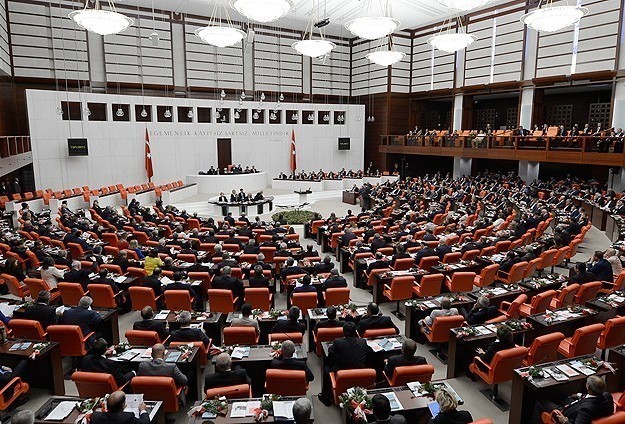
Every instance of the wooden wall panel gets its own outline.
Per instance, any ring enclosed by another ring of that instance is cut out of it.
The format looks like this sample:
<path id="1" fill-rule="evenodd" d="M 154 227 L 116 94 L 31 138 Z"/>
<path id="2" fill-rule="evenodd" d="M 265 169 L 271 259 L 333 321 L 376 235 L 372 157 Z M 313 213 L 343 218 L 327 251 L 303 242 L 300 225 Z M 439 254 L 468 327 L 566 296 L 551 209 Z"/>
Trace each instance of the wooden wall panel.
<path id="1" fill-rule="evenodd" d="M 289 93 L 301 93 L 303 89 L 303 57 L 296 52 L 290 45 L 300 39 L 300 35 L 274 28 L 276 29 L 257 29 L 254 44 L 254 74 L 255 90 Z"/>

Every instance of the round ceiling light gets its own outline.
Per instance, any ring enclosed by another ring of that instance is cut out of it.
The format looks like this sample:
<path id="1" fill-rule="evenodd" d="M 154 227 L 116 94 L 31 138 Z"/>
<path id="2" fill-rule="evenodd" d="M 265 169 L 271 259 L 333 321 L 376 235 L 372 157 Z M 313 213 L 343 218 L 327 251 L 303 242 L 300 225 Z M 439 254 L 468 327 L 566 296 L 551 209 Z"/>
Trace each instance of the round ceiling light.
<path id="1" fill-rule="evenodd" d="M 207 27 L 200 28 L 195 31 L 195 35 L 202 39 L 205 43 L 221 48 L 233 46 L 246 37 L 246 33 L 239 29 L 226 26 L 205 26 Z"/>
<path id="2" fill-rule="evenodd" d="M 494 0 L 438 0 L 439 3 L 451 9 L 462 11 L 468 11 L 484 6 Z"/>
<path id="3" fill-rule="evenodd" d="M 322 39 L 307 39 L 299 41 L 292 44 L 292 48 L 299 52 L 300 54 L 314 58 L 323 56 L 329 53 L 336 47 L 335 43 Z"/>
<path id="4" fill-rule="evenodd" d="M 387 50 L 383 51 L 378 51 L 372 52 L 366 55 L 366 58 L 372 62 L 381 66 L 390 66 L 402 60 L 405 55 L 405 53 L 392 50 Z"/>
<path id="5" fill-rule="evenodd" d="M 399 27 L 401 21 L 388 17 L 364 17 L 352 19 L 345 24 L 345 27 L 354 35 L 361 38 L 371 40 L 379 39 L 392 33 Z"/>
<path id="6" fill-rule="evenodd" d="M 263 23 L 272 22 L 277 20 L 289 13 L 293 8 L 293 4 L 291 0 L 230 0 L 230 6 L 236 10 L 241 14 L 251 20 Z"/>
<path id="7" fill-rule="evenodd" d="M 477 37 L 473 35 L 464 33 L 443 33 L 430 37 L 426 42 L 439 50 L 449 53 L 454 53 L 467 47 L 477 40 Z"/>
<path id="8" fill-rule="evenodd" d="M 132 19 L 120 13 L 113 11 L 108 11 L 100 9 L 86 9 L 74 11 L 69 14 L 69 17 L 81 27 L 88 31 L 104 36 L 119 33 L 124 31 L 135 22 Z"/>
<path id="9" fill-rule="evenodd" d="M 522 23 L 535 30 L 541 32 L 555 32 L 573 25 L 580 21 L 581 18 L 588 14 L 588 9 L 584 7 L 572 6 L 552 6 L 550 2 L 549 6 L 540 7 L 535 10 L 524 15 L 521 19 Z"/>

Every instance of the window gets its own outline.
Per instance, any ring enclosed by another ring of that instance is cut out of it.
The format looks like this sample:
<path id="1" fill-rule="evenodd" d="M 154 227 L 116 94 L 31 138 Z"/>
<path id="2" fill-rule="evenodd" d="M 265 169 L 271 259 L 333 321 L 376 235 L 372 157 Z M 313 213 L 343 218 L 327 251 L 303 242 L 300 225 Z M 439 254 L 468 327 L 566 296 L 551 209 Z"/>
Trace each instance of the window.
<path id="1" fill-rule="evenodd" d="M 252 123 L 255 124 L 264 124 L 265 122 L 265 115 L 266 111 L 263 109 L 253 109 L 252 112 Z"/>
<path id="2" fill-rule="evenodd" d="M 335 111 L 334 114 L 334 121 L 333 121 L 335 125 L 344 125 L 346 120 L 346 112 L 344 111 Z"/>
<path id="3" fill-rule="evenodd" d="M 282 111 L 280 110 L 271 110 L 269 114 L 269 123 L 272 124 L 280 124 L 282 121 Z"/>
<path id="4" fill-rule="evenodd" d="M 234 112 L 234 123 L 239 124 L 243 124 L 248 122 L 248 110 L 246 109 L 241 109 L 237 108 Z"/>
<path id="5" fill-rule="evenodd" d="M 315 118 L 314 120 L 315 115 L 314 111 L 303 111 L 302 114 L 302 123 L 305 124 L 314 124 Z"/>
<path id="6" fill-rule="evenodd" d="M 299 113 L 297 110 L 287 110 L 286 113 L 286 123 L 289 124 L 297 124 L 300 118 Z"/>
<path id="7" fill-rule="evenodd" d="M 173 108 L 169 106 L 157 106 L 157 121 L 160 122 L 173 122 Z"/>
<path id="8" fill-rule="evenodd" d="M 135 105 L 135 118 L 137 122 L 152 122 L 152 106 L 150 105 Z"/>
<path id="9" fill-rule="evenodd" d="M 178 118 L 178 122 L 185 123 L 191 123 L 193 122 L 194 112 L 193 107 L 183 106 L 178 106 L 177 109 Z"/>
<path id="10" fill-rule="evenodd" d="M 90 121 L 107 121 L 107 104 L 103 103 L 87 103 L 87 106 L 90 112 L 88 119 Z"/>
<path id="11" fill-rule="evenodd" d="M 228 108 L 216 108 L 215 117 L 216 124 L 217 123 L 229 123 L 230 121 L 230 109 Z"/>
<path id="12" fill-rule="evenodd" d="M 328 111 L 318 111 L 318 119 L 317 123 L 321 125 L 328 125 L 330 122 L 330 112 Z"/>
<path id="13" fill-rule="evenodd" d="M 211 115 L 211 108 L 199 107 L 197 109 L 197 122 L 200 123 L 210 123 L 212 122 Z"/>
<path id="14" fill-rule="evenodd" d="M 130 105 L 126 104 L 112 104 L 112 111 L 113 121 L 130 122 Z"/>
<path id="15" fill-rule="evenodd" d="M 82 116 L 81 103 L 79 102 L 71 102 L 61 101 L 61 107 L 63 111 L 62 120 L 82 120 Z"/>

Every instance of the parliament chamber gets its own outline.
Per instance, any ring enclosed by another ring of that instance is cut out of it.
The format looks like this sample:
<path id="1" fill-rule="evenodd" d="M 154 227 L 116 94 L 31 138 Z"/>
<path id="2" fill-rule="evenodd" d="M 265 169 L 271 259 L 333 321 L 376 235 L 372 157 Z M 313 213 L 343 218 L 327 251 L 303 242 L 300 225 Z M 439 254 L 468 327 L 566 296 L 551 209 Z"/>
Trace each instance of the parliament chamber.
<path id="1" fill-rule="evenodd" d="M 18 424 L 201 424 L 235 424 L 273 422 L 352 424 L 625 424 L 625 33 L 623 0 L 107 0 L 0 0 L 0 422 Z"/>

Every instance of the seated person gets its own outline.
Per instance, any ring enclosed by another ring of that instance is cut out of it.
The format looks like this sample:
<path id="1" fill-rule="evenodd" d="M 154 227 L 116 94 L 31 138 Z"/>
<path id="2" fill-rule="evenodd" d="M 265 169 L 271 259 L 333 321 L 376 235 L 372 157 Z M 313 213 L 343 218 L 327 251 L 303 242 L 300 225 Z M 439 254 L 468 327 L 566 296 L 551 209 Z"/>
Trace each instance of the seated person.
<path id="1" fill-rule="evenodd" d="M 232 291 L 234 298 L 238 297 L 240 303 L 243 300 L 244 292 L 243 282 L 239 279 L 231 275 L 232 272 L 231 267 L 227 266 L 221 269 L 222 275 L 214 278 L 210 286 L 214 289 L 223 289 Z"/>
<path id="2" fill-rule="evenodd" d="M 512 330 L 507 325 L 502 325 L 497 328 L 497 339 L 491 343 L 488 347 L 486 351 L 480 348 L 477 349 L 476 352 L 481 360 L 486 364 L 490 364 L 492 360 L 497 352 L 515 347 Z M 477 362 L 478 366 L 482 365 L 478 362 Z"/>
<path id="3" fill-rule="evenodd" d="M 250 384 L 251 380 L 244 369 L 236 369 L 232 370 L 232 364 L 230 356 L 226 353 L 220 353 L 215 360 L 215 373 L 208 373 L 205 377 L 204 391 L 214 388 L 237 385 L 244 384 Z"/>
<path id="4" fill-rule="evenodd" d="M 494 306 L 490 306 L 490 299 L 485 296 L 480 296 L 477 300 L 472 308 L 467 312 L 463 307 L 460 311 L 465 318 L 466 322 L 470 325 L 484 324 L 487 321 L 494 318 L 499 315 L 498 309 Z"/>
<path id="5" fill-rule="evenodd" d="M 346 321 L 341 321 L 337 319 L 337 310 L 335 306 L 328 306 L 326 310 L 327 319 L 318 320 L 314 332 L 315 330 L 315 334 L 319 328 L 330 328 L 343 327 Z"/>
<path id="6" fill-rule="evenodd" d="M 582 262 L 577 262 L 575 266 L 575 273 L 569 280 L 567 284 L 568 285 L 576 283 L 581 284 L 579 285 L 597 280 L 594 274 L 587 271 L 586 263 Z"/>
<path id="7" fill-rule="evenodd" d="M 325 256 L 322 261 L 318 262 L 314 264 L 314 273 L 315 275 L 328 273 L 329 272 L 333 269 L 334 265 L 332 263 L 330 256 Z"/>
<path id="8" fill-rule="evenodd" d="M 190 327 L 191 319 L 191 313 L 188 311 L 181 311 L 178 317 L 178 321 L 180 325 L 180 328 L 171 332 L 169 342 L 187 342 L 202 341 L 206 347 L 210 344 L 210 340 L 203 331 L 203 329 Z"/>
<path id="9" fill-rule="evenodd" d="M 192 299 L 195 294 L 191 284 L 183 280 L 185 279 L 185 273 L 179 270 L 175 270 L 173 274 L 173 281 L 163 286 L 162 291 L 176 290 L 180 290 L 187 291 Z"/>
<path id="10" fill-rule="evenodd" d="M 311 284 L 312 280 L 310 275 L 307 274 L 302 277 L 301 285 L 297 283 L 296 284 L 292 292 L 292 296 L 297 293 L 317 293 L 317 288 L 313 285 Z"/>
<path id="11" fill-rule="evenodd" d="M 46 330 L 48 326 L 56 324 L 58 320 L 56 313 L 56 308 L 49 305 L 51 295 L 49 291 L 42 290 L 38 294 L 37 300 L 35 304 L 26 307 L 24 312 L 23 319 L 34 320 L 39 322 L 44 330 Z"/>
<path id="12" fill-rule="evenodd" d="M 319 257 L 319 255 L 318 251 L 313 249 L 313 245 L 312 244 L 308 244 L 310 245 L 307 245 L 304 252 L 302 252 L 301 256 L 302 258 Z"/>
<path id="13" fill-rule="evenodd" d="M 366 313 L 361 319 L 358 326 L 358 333 L 362 336 L 368 329 L 372 329 L 393 328 L 399 333 L 399 331 L 389 316 L 384 316 L 376 303 L 372 302 L 368 304 Z"/>
<path id="14" fill-rule="evenodd" d="M 296 265 L 295 264 L 295 260 L 291 257 L 290 257 L 286 260 L 284 269 L 281 272 L 281 276 L 282 280 L 286 280 L 287 277 L 291 275 L 306 274 L 307 274 L 303 269 Z"/>
<path id="15" fill-rule="evenodd" d="M 421 356 L 415 356 L 417 345 L 414 340 L 406 338 L 402 343 L 401 354 L 389 357 L 385 367 L 384 372 L 388 378 L 392 378 L 395 368 L 402 366 L 424 365 L 428 363 L 425 358 Z"/>
<path id="16" fill-rule="evenodd" d="M 297 399 L 293 405 L 292 414 L 293 412 L 294 422 L 296 424 L 312 424 L 311 418 L 312 412 L 312 404 L 310 400 L 306 397 L 302 397 Z"/>
<path id="17" fill-rule="evenodd" d="M 164 345 L 159 343 L 154 345 L 151 352 L 152 361 L 144 361 L 139 364 L 137 372 L 137 376 L 159 376 L 172 377 L 177 387 L 182 387 L 187 386 L 189 379 L 186 375 L 182 373 L 175 363 L 169 363 L 165 362 L 165 356 L 166 350 Z M 182 390 L 180 394 L 180 400 L 184 406 L 185 402 L 185 390 Z"/>
<path id="18" fill-rule="evenodd" d="M 561 424 L 569 423 L 582 424 L 589 424 L 593 421 L 613 414 L 614 408 L 614 403 L 611 394 L 605 391 L 606 385 L 605 381 L 601 377 L 594 375 L 590 375 L 586 381 L 586 388 L 587 394 L 578 393 L 566 398 L 561 397 L 555 400 L 539 398 L 535 404 L 534 417 L 534 422 L 542 423 L 541 414 L 544 412 L 550 412 L 555 422 Z"/>
<path id="19" fill-rule="evenodd" d="M 87 291 L 87 286 L 90 282 L 89 276 L 91 271 L 82 268 L 81 262 L 77 260 L 74 260 L 71 265 L 71 269 L 64 274 L 63 281 L 75 283 L 80 283 L 83 288 L 83 290 Z"/>
<path id="20" fill-rule="evenodd" d="M 348 286 L 346 279 L 340 275 L 338 269 L 334 268 L 330 271 L 330 276 L 323 282 L 321 287 L 322 291 L 324 291 L 329 288 L 339 288 Z"/>
<path id="21" fill-rule="evenodd" d="M 265 277 L 263 273 L 263 269 L 261 265 L 255 265 L 252 274 L 248 279 L 250 288 L 257 288 L 270 287 L 270 282 L 269 278 Z"/>
<path id="22" fill-rule="evenodd" d="M 61 315 L 60 323 L 66 325 L 75 325 L 80 326 L 84 338 L 88 333 L 97 331 L 99 326 L 102 321 L 101 315 L 95 311 L 91 310 L 91 306 L 93 302 L 92 298 L 88 296 L 83 296 L 79 301 L 78 307 L 73 307 L 64 311 L 62 317 Z M 90 346 L 95 341 L 95 337 L 92 335 L 89 341 Z"/>
<path id="23" fill-rule="evenodd" d="M 133 330 L 152 331 L 157 332 L 161 341 L 164 341 L 169 335 L 169 331 L 165 321 L 158 321 L 154 320 L 154 313 L 152 307 L 146 305 L 141 311 L 142 320 L 133 323 Z"/>
<path id="24" fill-rule="evenodd" d="M 241 308 L 241 317 L 235 318 L 232 320 L 230 326 L 233 327 L 248 327 L 250 326 L 255 328 L 257 334 L 261 333 L 260 332 L 258 320 L 252 317 L 251 316 L 252 309 L 252 305 L 248 303 L 244 303 Z"/>
<path id="25" fill-rule="evenodd" d="M 604 258 L 604 253 L 600 251 L 595 251 L 592 261 L 591 266 L 586 270 L 595 276 L 596 280 L 601 281 L 613 282 L 614 278 L 612 270 L 612 266 L 608 260 Z"/>
<path id="26" fill-rule="evenodd" d="M 269 366 L 270 369 L 279 369 L 296 370 L 305 371 L 306 375 L 306 381 L 309 382 L 314 380 L 314 375 L 307 365 L 305 360 L 301 360 L 293 358 L 295 351 L 295 345 L 291 340 L 287 340 L 282 343 L 282 356 L 272 360 Z"/>
<path id="27" fill-rule="evenodd" d="M 391 267 L 393 267 L 394 269 L 397 260 L 400 259 L 410 258 L 411 257 L 407 252 L 406 254 L 405 248 L 402 244 L 397 244 L 395 249 L 395 253 L 392 257 L 391 263 Z"/>
<path id="28" fill-rule="evenodd" d="M 271 333 L 288 333 L 301 332 L 303 335 L 306 330 L 306 325 L 299 322 L 300 316 L 300 309 L 296 306 L 292 306 L 288 312 L 288 317 L 286 320 L 282 319 L 277 321 L 273 328 L 271 329 Z"/>
<path id="29" fill-rule="evenodd" d="M 135 376 L 135 372 L 131 371 L 125 374 L 122 371 L 120 367 L 120 363 L 107 358 L 105 355 L 108 346 L 106 340 L 102 338 L 98 338 L 89 352 L 83 359 L 80 367 L 81 371 L 88 372 L 103 373 L 112 375 L 118 386 L 122 386 L 131 380 Z"/>
<path id="30" fill-rule="evenodd" d="M 149 424 L 150 420 L 146 404 L 142 402 L 139 405 L 139 418 L 137 418 L 133 412 L 124 412 L 126 405 L 126 399 L 124 391 L 116 391 L 111 393 L 107 399 L 107 405 L 106 412 L 102 411 L 97 411 L 92 414 L 90 420 L 90 424 Z"/>
<path id="31" fill-rule="evenodd" d="M 152 289 L 156 298 L 162 294 L 162 284 L 160 280 L 162 272 L 162 268 L 156 266 L 152 272 L 152 274 L 144 278 L 142 286 L 152 288 Z"/>
<path id="32" fill-rule="evenodd" d="M 379 393 L 374 395 L 371 401 L 372 405 L 372 412 L 375 419 L 374 424 L 406 424 L 406 418 L 399 414 L 391 415 L 391 408 L 390 401 L 387 397 Z"/>
<path id="33" fill-rule="evenodd" d="M 375 255 L 375 260 L 369 263 L 369 264 L 366 271 L 367 274 L 370 274 L 372 270 L 378 269 L 389 268 L 389 264 L 390 263 L 385 260 L 384 261 L 384 256 L 381 252 L 377 252 Z"/>
<path id="34" fill-rule="evenodd" d="M 439 414 L 434 418 L 430 419 L 429 424 L 468 424 L 473 422 L 473 419 L 471 415 L 468 411 L 457 411 L 458 402 L 455 396 L 446 389 L 443 388 L 436 391 L 435 395 L 435 399 L 439 406 L 440 410 Z"/>
<path id="35" fill-rule="evenodd" d="M 431 312 L 430 316 L 425 317 L 424 319 L 420 321 L 420 325 L 424 326 L 431 327 L 433 323 L 435 318 L 441 316 L 452 316 L 460 314 L 457 309 L 452 307 L 452 302 L 450 298 L 445 297 L 440 301 L 441 309 L 435 309 Z"/>

